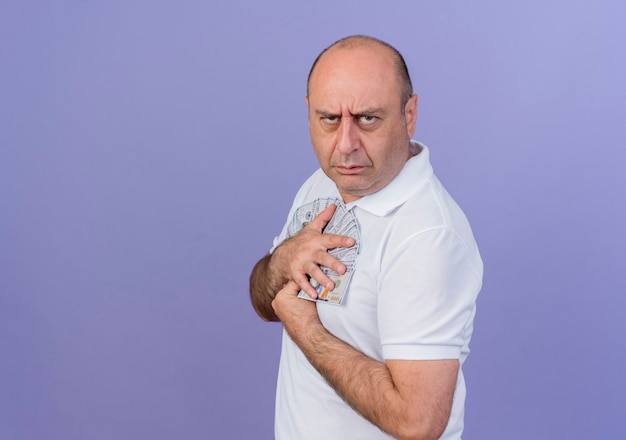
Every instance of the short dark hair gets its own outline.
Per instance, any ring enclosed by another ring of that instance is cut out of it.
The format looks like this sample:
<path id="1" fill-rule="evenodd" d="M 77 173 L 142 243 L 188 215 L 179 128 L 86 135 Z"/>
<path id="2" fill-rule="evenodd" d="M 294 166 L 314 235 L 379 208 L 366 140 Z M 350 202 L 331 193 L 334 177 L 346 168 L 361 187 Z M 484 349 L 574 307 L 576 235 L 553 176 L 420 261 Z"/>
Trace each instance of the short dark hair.
<path id="1" fill-rule="evenodd" d="M 413 94 L 413 88 L 412 83 L 405 60 L 399 51 L 391 45 L 379 39 L 370 36 L 362 35 L 351 35 L 338 40 L 323 50 L 317 57 L 313 63 L 308 75 L 307 82 L 307 97 L 309 93 L 309 87 L 312 74 L 321 57 L 329 50 L 335 47 L 347 49 L 364 45 L 368 43 L 375 43 L 383 46 L 391 51 L 400 86 L 402 111 L 404 112 L 405 105 Z"/>

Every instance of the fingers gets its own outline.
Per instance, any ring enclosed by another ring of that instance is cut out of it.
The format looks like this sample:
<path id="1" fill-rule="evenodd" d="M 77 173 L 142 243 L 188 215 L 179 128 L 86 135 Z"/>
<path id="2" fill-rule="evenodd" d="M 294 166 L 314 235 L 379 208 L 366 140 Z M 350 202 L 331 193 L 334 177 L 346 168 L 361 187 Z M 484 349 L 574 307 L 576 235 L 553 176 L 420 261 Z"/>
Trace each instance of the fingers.
<path id="1" fill-rule="evenodd" d="M 313 229 L 320 233 L 321 233 L 323 229 L 326 225 L 331 219 L 336 209 L 336 204 L 332 204 L 324 210 L 319 213 L 307 226 L 308 228 Z"/>
<path id="2" fill-rule="evenodd" d="M 317 307 L 313 302 L 303 300 L 297 297 L 299 289 L 299 286 L 294 282 L 290 280 L 276 295 L 271 304 L 275 314 L 282 321 L 285 328 L 289 333 L 293 337 L 300 334 L 302 330 L 311 330 L 311 326 L 320 325 L 319 318 L 317 315 Z"/>
<path id="3" fill-rule="evenodd" d="M 327 290 L 331 291 L 336 287 L 334 283 L 319 266 L 323 266 L 341 275 L 346 274 L 346 266 L 328 252 L 331 249 L 354 246 L 356 242 L 352 237 L 333 234 L 323 234 L 323 230 L 335 213 L 336 205 L 332 204 L 316 216 L 304 229 L 277 248 L 274 254 L 278 261 L 281 272 L 287 280 L 293 280 L 311 299 L 316 299 L 318 295 L 316 290 L 311 284 L 310 280 L 314 280 Z"/>
<path id="4" fill-rule="evenodd" d="M 324 228 L 332 218 L 336 209 L 336 204 L 331 204 L 330 206 L 318 214 L 306 227 L 307 228 L 312 229 L 321 234 Z M 332 234 L 323 234 L 328 244 L 325 249 L 330 249 L 338 247 L 350 247 L 354 245 L 355 241 L 351 237 Z"/>
<path id="5" fill-rule="evenodd" d="M 309 281 L 309 277 L 321 285 L 327 290 L 332 291 L 334 288 L 334 283 L 321 267 L 321 265 L 341 275 L 345 274 L 347 269 L 345 265 L 326 251 L 322 251 L 310 257 L 301 259 L 295 256 L 290 265 L 290 271 L 291 277 L 311 298 L 315 299 L 317 295 L 316 291 L 311 285 Z"/>
<path id="6" fill-rule="evenodd" d="M 355 240 L 351 237 L 342 235 L 330 234 L 323 234 L 322 238 L 323 242 L 322 243 L 327 250 L 342 247 L 351 247 L 355 244 Z"/>
<path id="7" fill-rule="evenodd" d="M 303 290 L 311 299 L 317 299 L 317 292 L 310 283 L 308 277 L 304 274 L 295 274 L 293 280 L 299 288 Z"/>
<path id="8" fill-rule="evenodd" d="M 335 257 L 328 253 L 326 253 L 319 258 L 318 263 L 315 268 L 311 268 L 308 272 L 310 276 L 311 276 L 326 287 L 328 287 L 326 282 L 323 283 L 318 279 L 319 273 L 324 274 L 320 266 L 323 266 L 341 275 L 343 275 L 346 271 L 346 266 L 340 261 Z"/>
<path id="9" fill-rule="evenodd" d="M 315 266 L 315 268 L 312 268 L 309 274 L 311 278 L 315 280 L 319 285 L 323 286 L 326 290 L 331 291 L 334 289 L 335 285 L 334 283 L 319 266 Z M 316 294 L 317 297 L 317 291 Z"/>

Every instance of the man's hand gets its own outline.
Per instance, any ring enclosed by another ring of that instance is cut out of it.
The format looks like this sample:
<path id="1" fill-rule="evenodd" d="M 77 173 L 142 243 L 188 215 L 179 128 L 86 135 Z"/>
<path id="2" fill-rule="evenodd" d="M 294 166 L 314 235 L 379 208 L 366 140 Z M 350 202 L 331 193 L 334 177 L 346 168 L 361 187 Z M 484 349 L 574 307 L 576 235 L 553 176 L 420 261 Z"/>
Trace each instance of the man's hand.
<path id="1" fill-rule="evenodd" d="M 345 265 L 328 253 L 328 250 L 340 247 L 352 247 L 356 241 L 350 237 L 332 234 L 322 234 L 323 230 L 334 214 L 336 206 L 333 204 L 319 214 L 296 235 L 292 237 L 276 248 L 272 256 L 272 264 L 280 269 L 283 277 L 288 280 L 292 280 L 313 299 L 317 298 L 317 293 L 309 281 L 309 276 L 330 291 L 334 288 L 334 283 L 323 271 L 319 266 L 325 266 L 340 274 L 344 274 L 346 270 Z"/>
<path id="2" fill-rule="evenodd" d="M 309 281 L 309 276 L 329 290 L 334 289 L 334 283 L 325 275 L 319 265 L 323 265 L 341 274 L 345 273 L 346 267 L 334 257 L 328 253 L 329 249 L 340 247 L 352 247 L 356 241 L 350 237 L 331 234 L 321 234 L 324 228 L 333 216 L 336 206 L 330 205 L 296 235 L 284 242 L 275 249 L 273 253 L 265 256 L 255 265 L 250 278 L 250 299 L 255 310 L 260 317 L 267 321 L 279 321 L 272 306 L 276 294 L 288 282 L 293 280 L 298 287 L 303 290 L 314 300 L 318 294 Z"/>
<path id="3" fill-rule="evenodd" d="M 314 331 L 316 326 L 322 326 L 317 313 L 316 303 L 297 297 L 300 287 L 293 281 L 289 281 L 276 295 L 272 303 L 273 310 L 290 334 L 299 334 L 304 331 Z"/>

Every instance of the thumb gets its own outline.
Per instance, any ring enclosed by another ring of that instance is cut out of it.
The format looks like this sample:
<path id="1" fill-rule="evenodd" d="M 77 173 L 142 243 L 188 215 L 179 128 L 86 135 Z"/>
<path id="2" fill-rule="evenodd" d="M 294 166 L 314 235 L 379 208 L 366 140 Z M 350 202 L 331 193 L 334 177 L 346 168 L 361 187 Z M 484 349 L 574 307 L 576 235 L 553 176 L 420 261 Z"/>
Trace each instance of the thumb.
<path id="1" fill-rule="evenodd" d="M 322 232 L 324 228 L 334 215 L 336 208 L 336 204 L 332 204 L 319 213 L 307 226 L 308 227 L 320 233 Z"/>

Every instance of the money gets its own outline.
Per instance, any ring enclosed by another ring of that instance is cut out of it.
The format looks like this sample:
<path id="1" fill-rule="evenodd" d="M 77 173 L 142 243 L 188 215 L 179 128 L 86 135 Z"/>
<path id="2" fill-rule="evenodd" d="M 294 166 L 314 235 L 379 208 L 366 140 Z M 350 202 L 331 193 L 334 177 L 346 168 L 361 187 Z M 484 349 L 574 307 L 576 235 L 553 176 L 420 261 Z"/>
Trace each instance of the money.
<path id="1" fill-rule="evenodd" d="M 289 238 L 299 232 L 322 211 L 332 204 L 337 205 L 333 216 L 324 229 L 322 233 L 342 235 L 351 237 L 356 240 L 354 246 L 347 248 L 342 247 L 331 249 L 328 252 L 346 266 L 346 272 L 342 275 L 327 267 L 321 266 L 322 271 L 335 283 L 334 289 L 329 291 L 312 279 L 311 283 L 318 293 L 317 302 L 340 305 L 344 299 L 353 274 L 355 269 L 356 260 L 360 250 L 360 231 L 356 218 L 351 210 L 347 209 L 341 200 L 337 198 L 321 198 L 297 209 L 288 228 Z M 302 289 L 298 296 L 305 299 L 312 300 Z"/>

